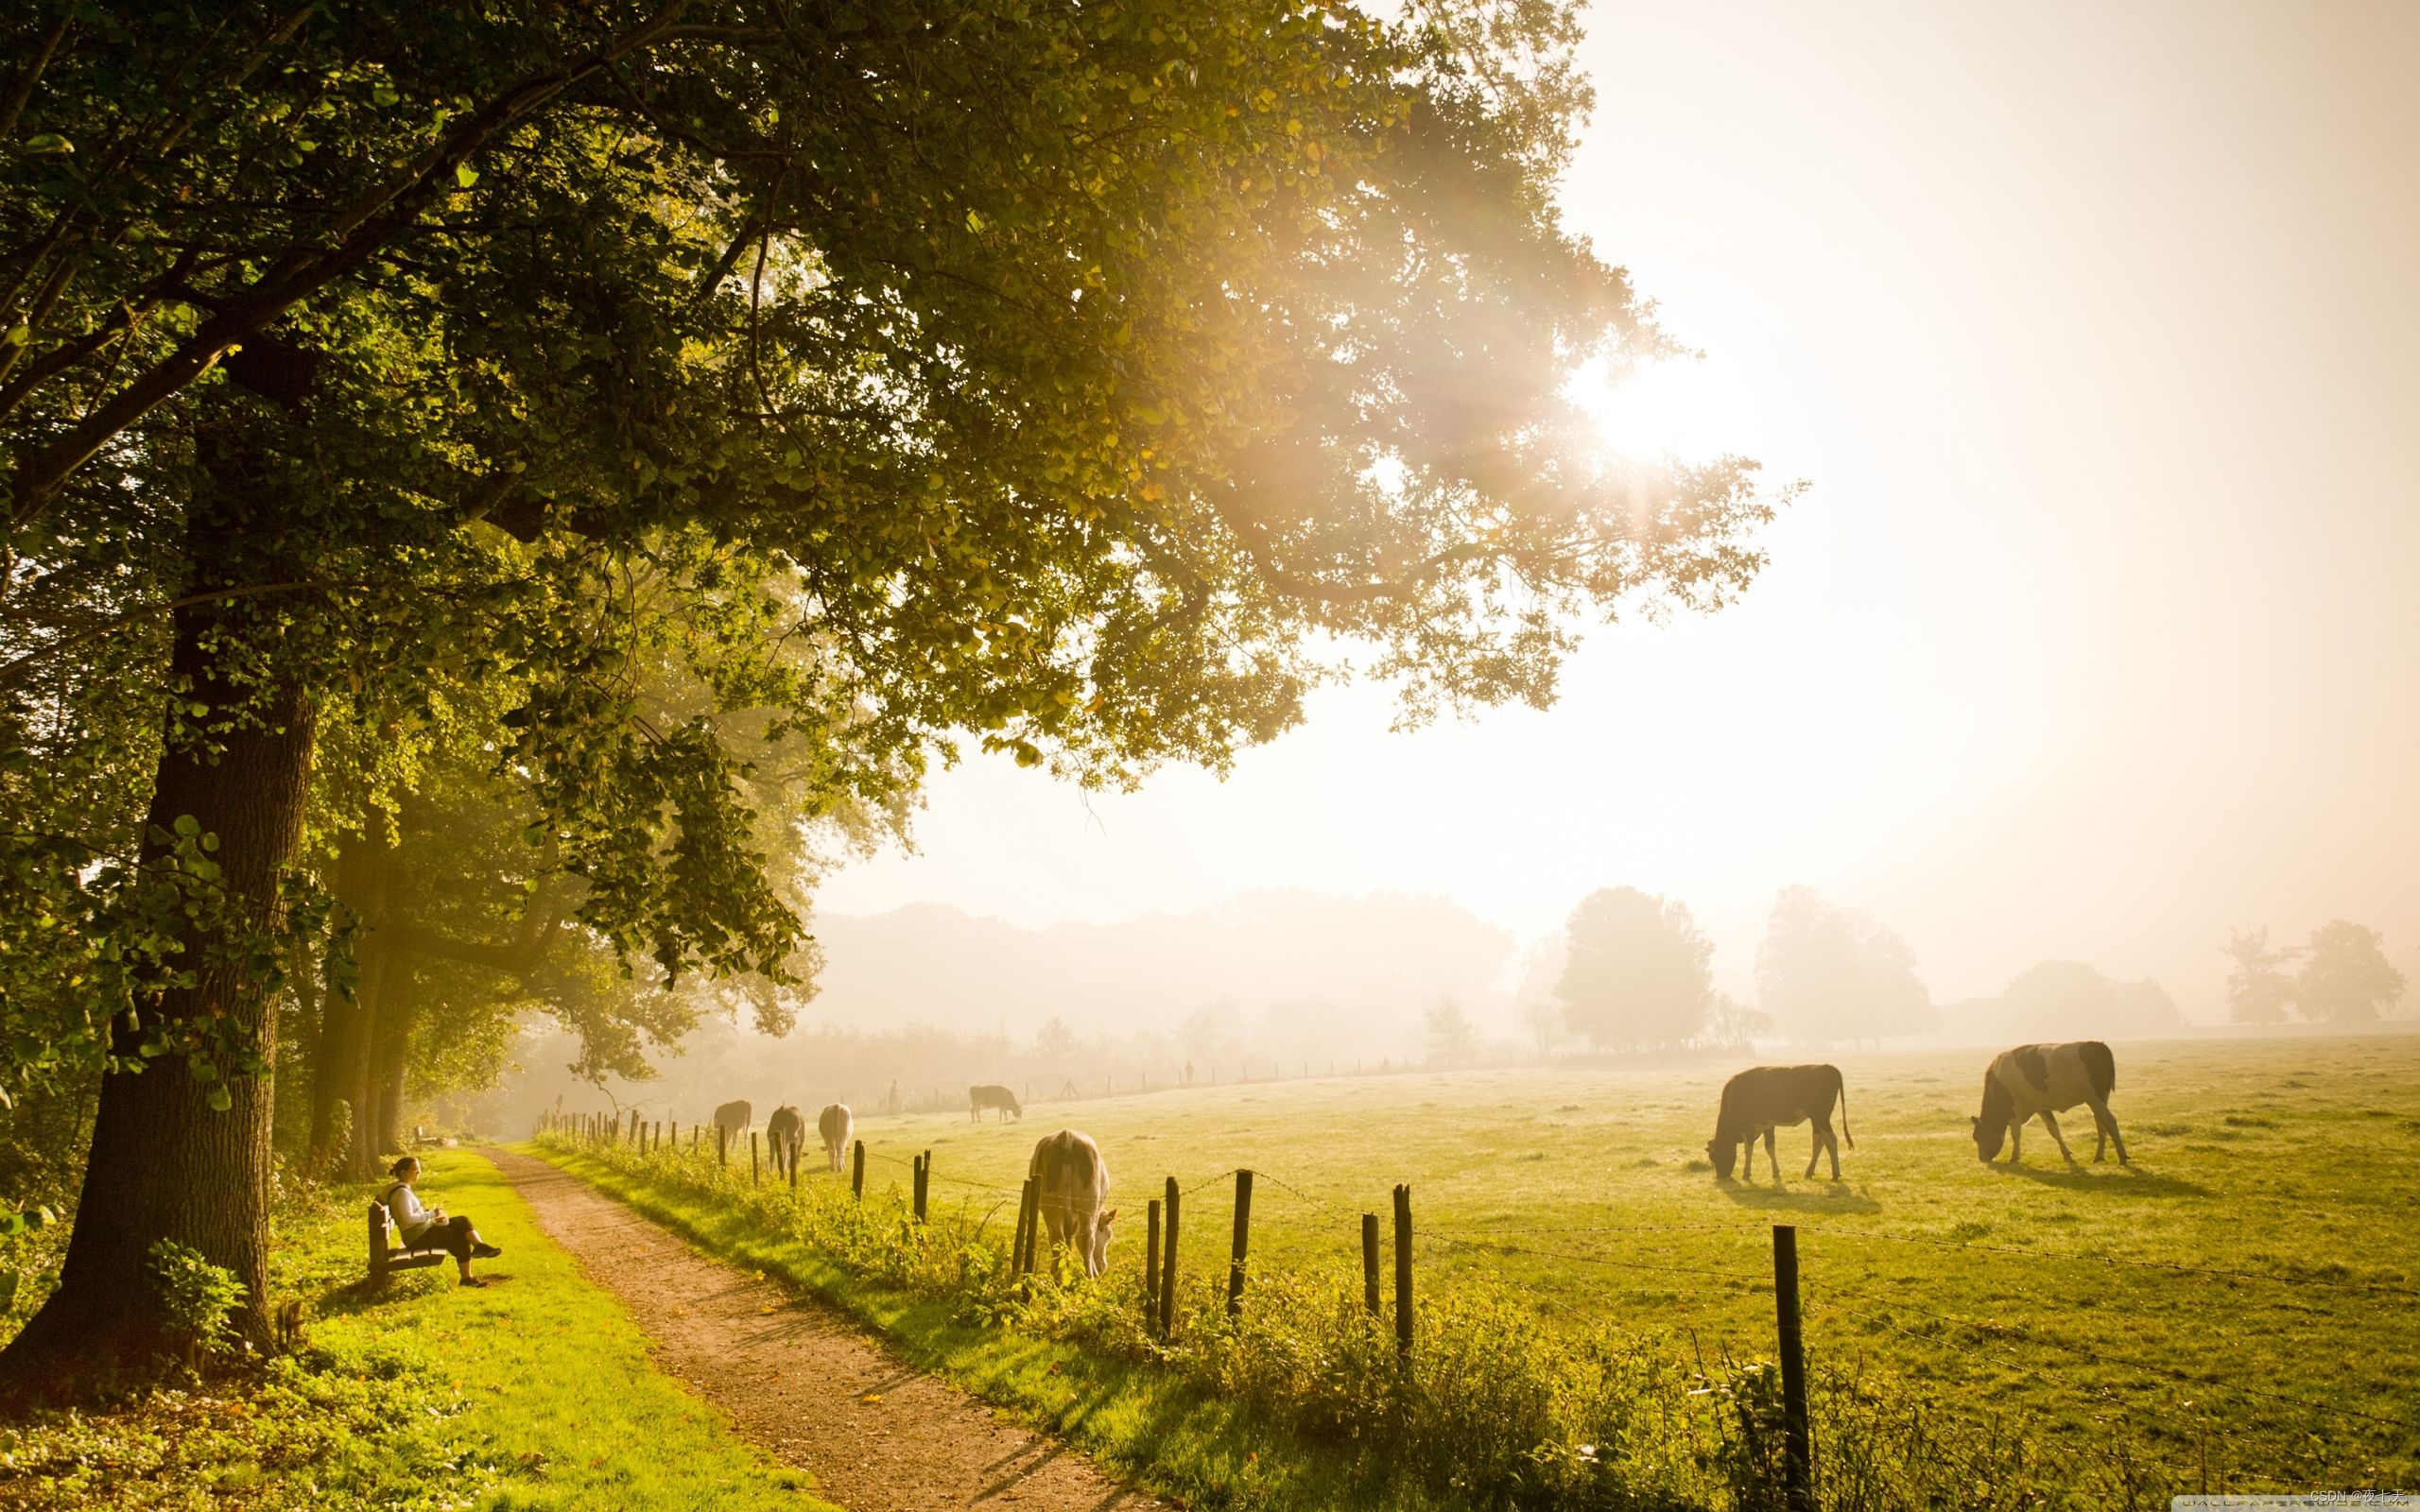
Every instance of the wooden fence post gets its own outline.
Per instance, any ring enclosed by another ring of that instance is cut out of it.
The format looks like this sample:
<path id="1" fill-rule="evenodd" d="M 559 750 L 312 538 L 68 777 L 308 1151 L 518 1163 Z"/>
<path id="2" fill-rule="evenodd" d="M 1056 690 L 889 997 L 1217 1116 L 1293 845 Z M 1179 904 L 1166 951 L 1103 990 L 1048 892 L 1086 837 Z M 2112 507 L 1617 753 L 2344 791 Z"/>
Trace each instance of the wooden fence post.
<path id="1" fill-rule="evenodd" d="M 1245 1282 L 1253 1173 L 1248 1169 L 1239 1169 L 1236 1174 L 1236 1189 L 1230 1270 L 1226 1308 L 1227 1316 L 1232 1320 L 1239 1316 Z"/>
<path id="2" fill-rule="evenodd" d="M 1025 1230 L 1023 1248 L 1021 1252 L 1021 1268 L 1024 1273 L 1030 1274 L 1036 1270 L 1041 1250 L 1040 1234 L 1044 1227 L 1040 1207 L 1043 1194 L 1040 1182 L 1032 1179 L 1031 1204 Z"/>
<path id="3" fill-rule="evenodd" d="M 1147 1317 L 1156 1332 L 1157 1322 L 1157 1294 L 1160 1266 L 1162 1205 L 1161 1199 L 1153 1198 L 1147 1205 L 1147 1242 L 1144 1293 Z"/>
<path id="4" fill-rule="evenodd" d="M 788 1160 L 788 1186 L 794 1193 L 797 1189 L 799 1174 L 798 1163 L 799 1149 L 802 1143 L 799 1139 L 794 1138 L 789 1141 Z"/>
<path id="5" fill-rule="evenodd" d="M 1374 1318 L 1382 1315 L 1380 1284 L 1379 1242 L 1380 1224 L 1377 1214 L 1365 1212 L 1361 1219 L 1361 1242 L 1366 1310 Z"/>
<path id="6" fill-rule="evenodd" d="M 932 1162 L 931 1151 L 926 1150 L 915 1160 L 913 1178 L 913 1211 L 915 1219 L 920 1223 L 926 1221 L 929 1183 Z"/>
<path id="7" fill-rule="evenodd" d="M 1408 1356 L 1411 1348 L 1413 1332 L 1412 1292 L 1412 1225 L 1409 1185 L 1399 1184 L 1393 1189 L 1396 1335 L 1399 1354 Z"/>
<path id="8" fill-rule="evenodd" d="M 678 1120 L 673 1118 L 670 1122 L 670 1143 L 672 1149 L 676 1156 L 680 1153 L 681 1146 L 678 1132 Z"/>
<path id="9" fill-rule="evenodd" d="M 663 1146 L 664 1125 L 659 1121 L 654 1124 L 651 1138 L 650 1153 L 661 1153 Z"/>
<path id="10" fill-rule="evenodd" d="M 1793 1509 L 1813 1509 L 1812 1470 L 1794 1225 L 1774 1225 L 1772 1236 L 1777 1330 L 1785 1422 L 1785 1489 L 1787 1504 Z"/>
<path id="11" fill-rule="evenodd" d="M 751 1160 L 751 1170 L 752 1187 L 759 1182 L 758 1131 L 752 1127 L 749 1131 L 749 1143 Z"/>
<path id="12" fill-rule="evenodd" d="M 729 1147 L 729 1131 L 727 1125 L 717 1122 L 717 1152 L 718 1165 L 727 1169 Z"/>
<path id="13" fill-rule="evenodd" d="M 1175 1317 L 1181 1190 L 1175 1177 L 1166 1178 L 1164 1201 L 1166 1226 L 1159 1291 L 1159 1330 L 1163 1338 L 1172 1336 Z"/>
<path id="14" fill-rule="evenodd" d="M 861 1201 L 864 1179 L 865 1157 L 865 1145 L 863 1140 L 855 1140 L 853 1153 L 852 1188 L 853 1197 Z"/>
<path id="15" fill-rule="evenodd" d="M 1033 1179 L 1028 1177 L 1021 1184 L 1016 1226 L 1011 1246 L 1011 1275 L 1022 1275 L 1026 1268 L 1027 1242 L 1033 1211 Z"/>

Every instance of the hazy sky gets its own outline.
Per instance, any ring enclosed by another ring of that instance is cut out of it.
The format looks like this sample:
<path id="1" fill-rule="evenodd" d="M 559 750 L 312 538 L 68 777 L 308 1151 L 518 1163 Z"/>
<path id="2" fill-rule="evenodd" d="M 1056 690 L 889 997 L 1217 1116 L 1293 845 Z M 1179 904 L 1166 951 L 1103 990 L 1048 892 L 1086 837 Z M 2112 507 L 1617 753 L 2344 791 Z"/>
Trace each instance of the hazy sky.
<path id="1" fill-rule="evenodd" d="M 2046 955 L 2162 978 L 2191 1016 L 2216 1013 L 2225 927 L 2262 922 L 2290 936 L 2338 915 L 2381 927 L 2398 953 L 2420 941 L 2420 4 L 1722 5 L 1598 6 L 1586 52 L 1599 103 L 1564 192 L 1572 221 L 1633 274 L 1704 362 L 1650 376 L 1606 421 L 1630 444 L 1742 451 L 1814 487 L 1770 534 L 1772 568 L 1740 606 L 1715 618 L 1603 627 L 1569 669 L 1559 707 L 1391 736 L 1384 694 L 1349 689 L 1317 700 L 1307 728 L 1245 757 L 1228 782 L 1171 770 L 1137 795 L 1094 799 L 994 761 L 938 777 L 914 857 L 883 857 L 834 879 L 822 906 L 855 914 L 926 898 L 1029 925 L 1197 906 L 1260 885 L 1443 892 L 1527 936 L 1549 931 L 1587 889 L 1624 882 L 1685 898 L 1719 942 L 1718 972 L 1745 979 L 1773 890 L 1799 882 L 1881 915 L 1910 938 L 1937 1000 L 1985 994 Z"/>

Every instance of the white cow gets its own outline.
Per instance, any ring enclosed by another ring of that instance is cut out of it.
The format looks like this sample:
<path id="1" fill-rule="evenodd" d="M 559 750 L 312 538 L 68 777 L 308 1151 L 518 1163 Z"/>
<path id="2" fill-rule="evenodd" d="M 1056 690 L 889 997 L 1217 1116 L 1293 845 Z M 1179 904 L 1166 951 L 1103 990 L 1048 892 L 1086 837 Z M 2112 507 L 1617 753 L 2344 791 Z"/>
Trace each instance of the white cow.
<path id="1" fill-rule="evenodd" d="M 818 1122 L 819 1131 L 827 1155 L 831 1171 L 837 1174 L 842 1171 L 845 1153 L 853 1139 L 853 1115 L 848 1106 L 835 1103 L 821 1110 Z"/>
<path id="2" fill-rule="evenodd" d="M 2054 1113 L 2088 1106 L 2097 1126 L 2096 1162 L 2103 1159 L 2108 1145 L 2115 1142 L 2120 1165 L 2130 1163 L 2124 1142 L 2107 1104 L 2115 1080 L 2114 1057 L 2107 1045 L 2098 1040 L 2024 1045 L 2001 1053 L 1991 1063 L 1985 1078 L 1981 1114 L 1970 1121 L 1979 1159 L 1988 1161 L 1997 1155 L 2005 1136 L 2012 1164 L 2021 1158 L 2021 1130 L 2025 1122 L 2038 1115 L 2070 1166 L 2076 1163 L 2060 1132 Z"/>
<path id="3" fill-rule="evenodd" d="M 1066 1128 L 1037 1142 L 1028 1172 L 1034 1182 L 1038 1212 L 1053 1247 L 1072 1242 L 1082 1258 L 1087 1276 L 1098 1276 L 1104 1270 L 1115 1210 L 1103 1207 L 1109 1192 L 1109 1171 L 1096 1143 L 1089 1135 Z"/>

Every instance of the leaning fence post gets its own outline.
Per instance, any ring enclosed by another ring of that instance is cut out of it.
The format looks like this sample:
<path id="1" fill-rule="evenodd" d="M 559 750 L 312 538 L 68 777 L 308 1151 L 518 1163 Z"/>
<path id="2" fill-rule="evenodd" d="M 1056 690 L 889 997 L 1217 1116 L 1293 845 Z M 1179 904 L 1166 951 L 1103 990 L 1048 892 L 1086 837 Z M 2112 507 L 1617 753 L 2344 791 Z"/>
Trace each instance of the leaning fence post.
<path id="1" fill-rule="evenodd" d="M 1167 1177 L 1164 1198 L 1166 1226 L 1159 1292 L 1159 1328 L 1163 1338 L 1172 1336 L 1175 1317 L 1181 1190 L 1175 1177 Z"/>
<path id="2" fill-rule="evenodd" d="M 864 1179 L 865 1157 L 865 1145 L 863 1140 L 855 1140 L 854 1143 L 853 1156 L 852 1185 L 853 1197 L 861 1201 Z"/>
<path id="3" fill-rule="evenodd" d="M 1412 1300 L 1412 1225 L 1409 1185 L 1399 1184 L 1393 1189 L 1396 1334 L 1398 1352 L 1408 1356 L 1412 1345 L 1413 1328 Z"/>
<path id="4" fill-rule="evenodd" d="M 1239 1316 L 1245 1282 L 1253 1173 L 1248 1169 L 1238 1169 L 1236 1174 L 1236 1190 L 1230 1268 L 1226 1311 L 1230 1320 Z"/>
<path id="5" fill-rule="evenodd" d="M 1157 1321 L 1157 1291 L 1160 1266 L 1162 1201 L 1155 1198 L 1149 1201 L 1147 1209 L 1147 1240 L 1144 1293 L 1147 1317 L 1156 1330 Z"/>
<path id="6" fill-rule="evenodd" d="M 1815 1506 L 1811 1492 L 1812 1470 L 1794 1225 L 1774 1225 L 1772 1234 L 1777 1331 L 1785 1419 L 1785 1489 L 1788 1505 L 1794 1510 Z"/>
<path id="7" fill-rule="evenodd" d="M 1374 1317 L 1382 1315 L 1380 1284 L 1379 1242 L 1380 1224 L 1376 1214 L 1365 1212 L 1361 1219 L 1361 1242 L 1365 1304 L 1368 1313 Z"/>

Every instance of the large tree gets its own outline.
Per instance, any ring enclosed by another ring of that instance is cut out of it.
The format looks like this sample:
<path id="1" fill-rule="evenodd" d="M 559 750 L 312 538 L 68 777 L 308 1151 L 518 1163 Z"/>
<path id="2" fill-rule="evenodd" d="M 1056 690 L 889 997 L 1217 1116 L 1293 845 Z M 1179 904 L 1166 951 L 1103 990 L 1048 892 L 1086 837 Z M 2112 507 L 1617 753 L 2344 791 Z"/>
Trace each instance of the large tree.
<path id="1" fill-rule="evenodd" d="M 2267 928 L 2231 930 L 2224 951 L 2231 962 L 2227 982 L 2228 1013 L 2234 1022 L 2265 1024 L 2284 1022 L 2295 999 L 2296 984 L 2286 969 L 2299 953 L 2293 947 L 2270 946 Z"/>
<path id="2" fill-rule="evenodd" d="M 1599 1044 L 1636 1048 L 1666 1048 L 1681 1045 L 1701 1033 L 1716 1002 L 1711 974 L 1712 945 L 1683 902 L 1623 886 L 1593 892 L 1577 906 L 1566 923 L 1567 957 L 1556 991 L 1570 1027 Z"/>
<path id="3" fill-rule="evenodd" d="M 1760 1005 L 1779 1028 L 1800 1041 L 1857 1040 L 1928 1030 L 1937 1022 L 1927 989 L 1915 974 L 1913 952 L 1897 933 L 1862 911 L 1828 906 L 1811 887 L 1791 886 L 1778 893 L 1755 958 Z"/>
<path id="4" fill-rule="evenodd" d="M 0 434 L 9 533 L 0 618 L 79 563 L 158 586 L 112 615 L 33 636 L 28 655 L 71 655 L 93 635 L 159 626 L 158 760 L 126 873 L 187 909 L 90 908 L 91 929 L 174 963 L 164 975 L 120 972 L 57 1016 L 109 1060 L 78 1226 L 59 1291 L 8 1353 L 21 1377 L 61 1356 L 149 1352 L 163 1323 L 142 1270 L 155 1240 L 187 1242 L 264 1292 L 271 1005 L 323 910 L 302 868 L 312 790 L 390 791 L 374 740 L 322 772 L 320 731 L 426 739 L 455 701 L 503 681 L 513 693 L 494 766 L 518 781 L 582 930 L 660 971 L 785 974 L 804 928 L 767 874 L 745 779 L 757 742 L 792 736 L 822 754 L 788 799 L 802 818 L 892 800 L 959 733 L 1090 782 L 1123 782 L 1170 758 L 1214 764 L 1286 728 L 1348 648 L 1402 689 L 1409 713 L 1514 697 L 1543 704 L 1580 622 L 1640 596 L 1713 609 L 1748 584 L 1773 503 L 1737 458 L 1697 468 L 1611 463 L 1560 391 L 1577 363 L 1662 351 L 1622 275 L 1560 229 L 1550 195 L 1583 94 L 1566 57 L 1575 24 L 1557 7 L 1420 6 L 1386 21 L 1342 7 L 1270 3 L 851 7 L 608 2 L 570 9 L 26 7 L 9 20 L 6 129 L 30 145 L 0 169 Z M 634 580 L 692 607 L 688 664 L 711 697 L 672 724 L 649 716 L 633 685 Z"/>
<path id="5" fill-rule="evenodd" d="M 2303 949 L 2303 964 L 2294 983 L 2294 998 L 2303 1016 L 2315 1022 L 2356 1022 L 2376 1020 L 2400 1001 L 2406 985 L 2404 975 L 2387 960 L 2380 934 L 2372 928 L 2339 919 L 2315 929 Z"/>

